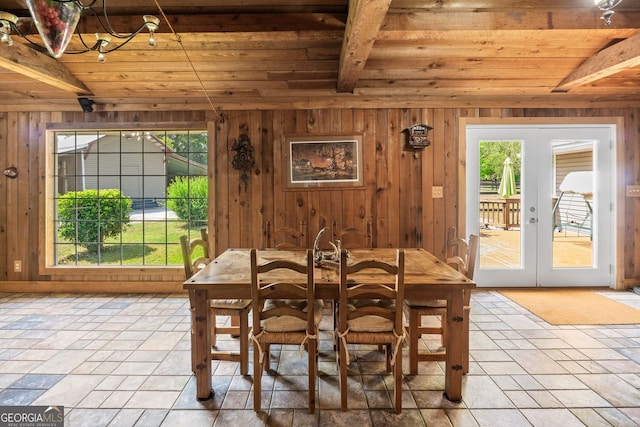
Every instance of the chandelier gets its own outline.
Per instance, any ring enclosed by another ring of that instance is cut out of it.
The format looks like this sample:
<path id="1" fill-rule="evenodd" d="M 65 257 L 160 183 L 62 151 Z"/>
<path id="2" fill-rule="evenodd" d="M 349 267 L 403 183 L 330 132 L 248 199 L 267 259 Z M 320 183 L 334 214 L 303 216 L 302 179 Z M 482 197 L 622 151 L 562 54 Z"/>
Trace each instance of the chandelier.
<path id="1" fill-rule="evenodd" d="M 105 62 L 107 53 L 120 49 L 146 28 L 149 32 L 149 46 L 155 46 L 154 32 L 159 28 L 159 19 L 152 15 L 144 15 L 142 25 L 133 32 L 126 34 L 120 34 L 113 29 L 107 13 L 107 0 L 103 0 L 103 4 L 101 14 L 93 7 L 97 0 L 91 0 L 88 4 L 84 4 L 79 0 L 26 0 L 32 18 L 20 18 L 11 13 L 0 11 L 0 41 L 9 46 L 13 45 L 12 34 L 19 36 L 42 51 L 47 50 L 52 57 L 58 58 L 64 54 L 77 54 L 93 51 L 98 52 L 98 62 Z M 65 51 L 76 29 L 78 23 L 82 15 L 93 16 L 105 32 L 95 33 L 95 42 L 87 42 L 78 30 L 77 34 L 83 47 L 77 50 Z M 43 46 L 32 39 L 34 23 L 40 36 Z M 21 25 L 23 20 L 30 22 L 25 25 Z"/>
<path id="2" fill-rule="evenodd" d="M 603 11 L 601 18 L 603 19 L 606 26 L 611 26 L 611 19 L 614 14 L 613 8 L 614 8 L 620 4 L 622 0 L 594 0 L 594 4 L 601 10 Z"/>

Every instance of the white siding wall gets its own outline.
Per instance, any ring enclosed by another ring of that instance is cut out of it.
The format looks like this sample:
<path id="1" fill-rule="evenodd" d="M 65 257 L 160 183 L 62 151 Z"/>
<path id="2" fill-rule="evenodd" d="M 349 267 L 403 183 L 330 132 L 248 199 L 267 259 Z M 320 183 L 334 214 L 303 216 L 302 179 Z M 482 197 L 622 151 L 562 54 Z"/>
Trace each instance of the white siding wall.
<path id="1" fill-rule="evenodd" d="M 137 141 L 120 140 L 115 136 L 106 136 L 97 144 L 92 147 L 85 161 L 86 189 L 97 188 L 118 188 L 127 196 L 132 198 L 159 199 L 165 198 L 166 182 L 166 161 L 160 147 L 145 139 L 144 144 Z"/>
<path id="2" fill-rule="evenodd" d="M 586 202 L 584 198 L 581 194 L 569 193 L 565 193 L 559 203 L 555 218 L 556 224 L 562 227 L 563 231 L 579 232 L 581 234 L 589 234 L 591 226 L 591 216 Z M 582 151 L 556 155 L 556 197 L 560 196 L 560 185 L 568 173 L 582 171 L 593 171 L 593 156 L 592 151 Z"/>

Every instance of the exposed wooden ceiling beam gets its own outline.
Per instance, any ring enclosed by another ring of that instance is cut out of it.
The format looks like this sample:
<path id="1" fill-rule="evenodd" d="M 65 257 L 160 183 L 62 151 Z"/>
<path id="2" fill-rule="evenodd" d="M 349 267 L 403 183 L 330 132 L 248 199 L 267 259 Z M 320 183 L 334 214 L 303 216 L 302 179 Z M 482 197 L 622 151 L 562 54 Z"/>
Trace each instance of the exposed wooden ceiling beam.
<path id="1" fill-rule="evenodd" d="M 61 63 L 48 55 L 37 51 L 21 43 L 14 43 L 11 47 L 0 42 L 0 67 L 4 68 L 55 87 L 68 92 L 72 92 L 78 95 L 92 95 L 92 92 Z"/>
<path id="2" fill-rule="evenodd" d="M 603 78 L 617 73 L 625 69 L 640 66 L 640 34 L 636 35 L 618 43 L 603 50 L 588 59 L 558 85 L 554 91 L 557 92 L 566 92 L 575 87 L 584 85 Z"/>
<path id="3" fill-rule="evenodd" d="M 364 67 L 375 40 L 377 34 L 389 8 L 391 0 L 350 0 L 347 23 L 341 51 L 337 87 L 337 92 L 352 92 Z"/>
<path id="4" fill-rule="evenodd" d="M 251 32 L 310 31 L 319 31 L 344 30 L 346 15 L 338 13 L 333 14 L 321 13 L 279 13 L 257 14 L 213 14 L 209 13 L 191 14 L 171 14 L 162 16 L 155 11 L 156 16 L 160 18 L 160 23 L 156 33 L 169 33 L 172 29 L 179 34 L 193 33 L 226 32 Z M 142 15 L 119 15 L 109 14 L 109 21 L 114 29 L 121 33 L 127 33 L 135 30 L 143 23 Z M 105 32 L 97 17 L 87 16 L 81 19 L 78 25 L 78 29 L 81 33 L 92 34 L 96 32 Z M 164 16 L 172 24 L 168 26 Z M 142 37 L 147 30 L 143 30 Z"/>
<path id="5" fill-rule="evenodd" d="M 381 32 L 392 31 L 463 31 L 470 30 L 483 31 L 506 30 L 568 30 L 593 29 L 613 31 L 621 29 L 638 29 L 640 22 L 640 12 L 631 11 L 615 15 L 611 27 L 605 27 L 600 18 L 601 12 L 597 8 L 544 10 L 539 7 L 534 10 L 514 10 L 510 7 L 507 11 L 504 7 L 499 10 L 487 10 L 481 9 L 470 11 L 463 11 L 447 10 L 443 11 L 431 10 L 417 10 L 409 12 L 389 12 L 386 17 L 381 28 Z"/>
<path id="6" fill-rule="evenodd" d="M 371 6 L 360 7 L 364 14 L 363 18 L 368 19 L 368 13 L 377 13 L 376 9 L 384 9 L 385 13 L 380 28 L 381 32 L 436 31 L 455 31 L 536 30 L 548 29 L 559 30 L 575 30 L 582 29 L 614 31 L 624 29 L 637 29 L 640 25 L 640 11 L 627 11 L 616 15 L 611 27 L 605 27 L 600 18 L 600 11 L 593 7 L 580 9 L 564 8 L 547 11 L 522 9 L 509 11 L 484 9 L 470 10 L 440 9 L 417 9 L 410 12 L 393 11 L 388 8 L 389 0 L 381 0 L 377 2 L 370 0 L 353 0 L 355 4 L 363 3 Z M 263 14 L 247 13 L 239 14 L 223 13 L 217 14 L 208 12 L 191 14 L 179 13 L 167 14 L 166 18 L 172 23 L 170 27 L 162 16 L 160 25 L 156 33 L 170 33 L 172 29 L 180 34 L 195 33 L 277 32 L 286 31 L 343 31 L 347 20 L 352 19 L 341 13 L 273 13 Z M 137 29 L 142 23 L 141 15 L 118 15 L 110 12 L 109 20 L 114 29 L 121 33 L 126 33 Z M 95 17 L 88 16 L 81 18 L 77 29 L 92 40 L 93 33 L 105 31 Z M 28 12 L 24 11 L 19 16 L 28 17 Z M 354 14 L 354 7 L 350 7 L 350 16 Z"/>

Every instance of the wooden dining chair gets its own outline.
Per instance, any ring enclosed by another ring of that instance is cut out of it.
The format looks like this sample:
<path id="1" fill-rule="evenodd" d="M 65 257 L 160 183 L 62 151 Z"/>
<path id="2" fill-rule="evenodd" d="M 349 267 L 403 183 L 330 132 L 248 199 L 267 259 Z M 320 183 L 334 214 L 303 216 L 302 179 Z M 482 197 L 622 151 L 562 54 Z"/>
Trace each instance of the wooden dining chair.
<path id="1" fill-rule="evenodd" d="M 363 232 L 360 228 L 354 227 L 346 227 L 336 232 L 334 231 L 334 235 L 336 242 L 340 240 L 340 249 L 350 250 L 353 249 L 370 248 L 369 244 L 368 233 Z M 337 308 L 338 301 L 332 301 L 333 306 L 332 308 L 334 329 L 337 324 Z M 337 222 L 333 222 L 333 226 L 335 231 L 337 226 Z M 381 352 L 382 350 L 382 346 L 380 346 Z M 336 346 L 333 348 L 337 350 Z"/>
<path id="2" fill-rule="evenodd" d="M 441 345 L 444 346 L 446 339 L 446 331 L 444 326 L 446 323 L 446 312 L 447 300 L 425 300 L 421 301 L 412 301 L 417 305 L 421 304 L 424 308 L 423 314 L 413 313 L 418 316 L 425 315 L 438 316 L 440 321 L 441 326 L 436 327 L 432 326 L 428 327 L 420 324 L 420 330 L 418 333 L 418 338 L 422 334 L 436 334 L 441 336 Z M 448 228 L 445 252 L 445 263 L 450 264 L 455 260 L 456 268 L 459 269 L 457 261 L 463 259 L 458 256 L 459 245 L 466 245 L 466 241 L 457 237 L 457 229 L 454 225 Z M 467 251 L 464 247 L 461 251 Z M 419 317 L 419 322 L 421 322 L 421 317 Z M 434 355 L 433 357 L 438 357 Z"/>
<path id="3" fill-rule="evenodd" d="M 211 299 L 210 304 L 210 320 L 211 342 L 212 348 L 210 357 L 214 360 L 236 361 L 240 363 L 240 373 L 245 376 L 248 372 L 248 317 L 251 306 L 251 300 L 245 299 Z M 210 262 L 208 244 L 203 238 L 190 240 L 184 234 L 180 239 L 186 279 L 196 273 Z M 217 334 L 228 334 L 239 337 L 239 352 L 225 351 L 216 348 Z M 232 325 L 228 327 L 217 327 L 216 316 L 231 316 L 239 319 L 238 325 Z M 194 345 L 194 331 L 193 324 L 194 306 L 190 307 L 192 325 L 191 332 L 191 344 Z M 192 351 L 192 371 L 195 372 L 195 353 Z M 192 295 L 190 295 L 190 304 L 193 300 Z M 201 237 L 207 235 L 201 232 Z"/>
<path id="4" fill-rule="evenodd" d="M 227 328 L 231 331 L 230 335 L 235 338 L 240 338 L 239 332 L 237 333 L 235 332 L 240 330 L 240 316 L 236 314 L 232 314 L 230 317 L 231 329 Z M 204 241 L 207 253 L 208 255 L 209 249 L 209 240 L 208 231 L 206 227 L 200 228 L 201 239 Z M 213 303 L 219 305 L 224 305 L 228 300 L 217 300 L 218 302 Z M 216 341 L 215 333 L 212 337 L 212 345 L 215 345 Z M 218 313 L 221 315 L 223 313 Z"/>
<path id="5" fill-rule="evenodd" d="M 408 321 L 409 357 L 409 371 L 412 376 L 418 374 L 418 361 L 446 361 L 446 351 L 447 333 L 446 326 L 447 300 L 405 300 L 405 310 Z M 446 258 L 446 263 L 451 265 L 470 279 L 473 279 L 478 248 L 478 235 L 470 235 L 468 241 L 457 236 L 457 231 L 455 227 L 450 227 L 448 231 Z M 441 347 L 436 351 L 419 351 L 419 340 L 423 334 L 431 334 L 440 335 Z M 470 291 L 464 291 L 464 323 L 465 337 L 469 332 L 470 296 Z M 469 361 L 468 340 L 464 341 L 463 348 L 463 372 L 468 373 Z M 439 316 L 439 322 L 437 326 L 422 324 L 423 316 Z"/>
<path id="6" fill-rule="evenodd" d="M 323 316 L 323 301 L 315 298 L 314 263 L 311 249 L 306 250 L 305 264 L 301 264 L 291 260 L 279 259 L 259 263 L 259 251 L 253 248 L 250 252 L 253 321 L 250 337 L 254 344 L 254 374 L 253 378 L 254 398 L 254 410 L 258 413 L 261 409 L 261 395 L 262 371 L 268 369 L 270 361 L 270 345 L 274 344 L 303 346 L 307 348 L 308 356 L 308 404 L 310 413 L 315 412 L 318 350 L 318 326 Z"/>
<path id="7" fill-rule="evenodd" d="M 285 226 L 279 228 L 274 231 L 273 245 L 269 246 L 278 249 L 297 249 L 304 248 L 306 245 L 303 244 L 302 239 L 304 236 L 303 232 L 290 227 Z"/>
<path id="8" fill-rule="evenodd" d="M 348 406 L 348 389 L 347 372 L 350 361 L 348 345 L 359 344 L 384 345 L 386 352 L 386 371 L 392 371 L 394 380 L 394 405 L 396 413 L 401 413 L 402 407 L 402 344 L 404 337 L 403 302 L 404 298 L 404 264 L 405 254 L 403 249 L 398 249 L 395 264 L 377 260 L 363 260 L 352 264 L 348 262 L 346 250 L 341 250 L 340 261 L 340 292 L 337 317 L 336 340 L 339 354 L 338 359 L 339 379 L 341 398 L 341 410 L 346 410 Z M 358 278 L 367 277 L 368 273 L 375 273 L 375 283 L 359 282 Z"/>
<path id="9" fill-rule="evenodd" d="M 369 238 L 368 234 L 360 229 L 356 227 L 346 227 L 338 232 L 336 238 L 341 241 L 341 248 L 347 249 L 366 248 L 370 248 Z"/>

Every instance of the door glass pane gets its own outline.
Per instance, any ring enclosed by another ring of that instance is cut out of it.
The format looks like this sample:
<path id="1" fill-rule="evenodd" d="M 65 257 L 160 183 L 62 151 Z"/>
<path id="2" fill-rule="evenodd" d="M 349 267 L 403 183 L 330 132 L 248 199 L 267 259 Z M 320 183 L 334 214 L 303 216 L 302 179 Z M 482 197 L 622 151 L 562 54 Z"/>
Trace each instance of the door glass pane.
<path id="1" fill-rule="evenodd" d="M 595 212 L 595 189 L 593 172 L 594 156 L 594 141 L 574 140 L 554 140 L 552 144 L 552 180 L 554 184 L 553 201 L 553 243 L 552 247 L 553 255 L 552 268 L 593 267 L 594 258 L 593 253 L 593 228 Z"/>
<path id="2" fill-rule="evenodd" d="M 480 251 L 479 268 L 517 269 L 522 268 L 521 204 L 520 179 L 522 175 L 522 141 L 480 141 L 479 148 L 479 180 L 480 184 L 479 205 L 479 239 Z"/>

